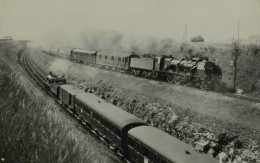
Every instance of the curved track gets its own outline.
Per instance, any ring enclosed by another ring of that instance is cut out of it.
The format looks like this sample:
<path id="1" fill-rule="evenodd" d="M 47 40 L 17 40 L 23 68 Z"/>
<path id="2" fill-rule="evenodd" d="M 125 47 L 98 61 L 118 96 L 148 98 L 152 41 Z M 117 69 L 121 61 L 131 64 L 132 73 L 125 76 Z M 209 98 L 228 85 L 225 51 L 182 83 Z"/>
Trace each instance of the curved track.
<path id="1" fill-rule="evenodd" d="M 28 52 L 27 54 L 25 49 L 25 51 L 21 57 L 21 61 L 20 63 L 23 68 L 36 82 L 38 84 L 52 97 L 64 108 L 69 112 L 72 117 L 76 118 L 79 123 L 95 137 L 98 139 L 99 139 L 104 143 L 113 151 L 114 151 L 117 156 L 119 156 L 123 162 L 128 162 L 130 161 L 126 160 L 124 156 L 119 149 L 112 144 L 110 142 L 106 137 L 98 133 L 96 129 L 91 126 L 91 124 L 86 123 L 70 110 L 69 108 L 62 104 L 62 102 L 55 97 L 47 88 L 47 87 L 45 83 L 45 79 L 42 79 L 38 73 L 34 70 L 32 65 L 30 64 Z"/>

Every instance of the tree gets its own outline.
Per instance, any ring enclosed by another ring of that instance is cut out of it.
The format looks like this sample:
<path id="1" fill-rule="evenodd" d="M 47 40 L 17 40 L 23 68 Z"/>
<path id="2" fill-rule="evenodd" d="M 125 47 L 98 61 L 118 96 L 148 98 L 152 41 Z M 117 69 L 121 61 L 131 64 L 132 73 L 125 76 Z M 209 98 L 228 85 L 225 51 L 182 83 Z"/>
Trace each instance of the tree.
<path id="1" fill-rule="evenodd" d="M 204 38 L 202 36 L 198 35 L 199 36 L 196 36 L 192 38 L 191 39 L 192 42 L 204 42 Z"/>

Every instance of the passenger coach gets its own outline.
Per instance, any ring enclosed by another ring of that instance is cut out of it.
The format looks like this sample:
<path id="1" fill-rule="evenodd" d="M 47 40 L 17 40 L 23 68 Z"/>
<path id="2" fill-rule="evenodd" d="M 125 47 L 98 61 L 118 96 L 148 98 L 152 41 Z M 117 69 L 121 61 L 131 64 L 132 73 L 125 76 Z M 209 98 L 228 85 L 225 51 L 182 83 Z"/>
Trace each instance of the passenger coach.
<path id="1" fill-rule="evenodd" d="M 105 51 L 100 51 L 97 53 L 96 64 L 97 64 L 109 67 L 111 66 L 113 68 L 128 69 L 130 65 L 130 59 L 134 57 L 139 57 L 133 52 L 131 53 L 127 52 L 123 52 Z"/>
<path id="2" fill-rule="evenodd" d="M 75 104 L 76 113 L 83 119 L 96 128 L 98 131 L 104 135 L 112 142 L 122 151 L 126 151 L 127 145 L 126 139 L 128 130 L 137 126 L 148 125 L 144 121 L 112 104 L 108 103 L 102 99 L 92 94 L 88 93 L 81 93 L 76 95 Z"/>
<path id="3" fill-rule="evenodd" d="M 95 64 L 96 62 L 96 57 L 97 51 L 94 51 L 82 49 L 73 49 L 71 52 L 71 57 L 70 55 L 71 60 L 77 61 L 78 62 L 82 62 L 86 64 L 93 64 L 91 63 Z"/>
<path id="4" fill-rule="evenodd" d="M 216 163 L 217 161 L 213 158 L 207 155 L 203 155 L 196 151 L 193 147 L 162 131 L 156 128 L 149 126 L 140 126 L 130 130 L 128 133 L 128 151 L 129 157 L 137 163 L 146 163 L 150 162 L 159 163 Z"/>

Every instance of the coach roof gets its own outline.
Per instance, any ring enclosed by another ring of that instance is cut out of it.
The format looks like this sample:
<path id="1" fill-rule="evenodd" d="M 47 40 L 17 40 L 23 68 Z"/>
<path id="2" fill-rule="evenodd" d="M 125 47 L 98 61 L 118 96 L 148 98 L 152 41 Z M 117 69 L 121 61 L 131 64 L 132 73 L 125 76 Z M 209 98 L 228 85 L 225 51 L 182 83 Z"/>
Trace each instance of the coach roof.
<path id="1" fill-rule="evenodd" d="M 140 141 L 154 151 L 158 152 L 160 155 L 168 159 L 169 161 L 179 163 L 195 163 L 193 162 L 200 163 L 216 163 L 217 161 L 213 158 L 207 155 L 199 154 L 201 153 L 196 152 L 194 148 L 187 144 L 168 134 L 156 128 L 149 126 L 141 126 L 132 129 L 128 132 L 130 135 Z M 190 154 L 186 154 L 186 151 L 189 151 Z"/>
<path id="2" fill-rule="evenodd" d="M 81 102 L 89 107 L 93 110 L 100 114 L 100 115 L 104 117 L 109 121 L 110 121 L 122 129 L 123 128 L 127 125 L 129 124 L 138 123 L 145 123 L 144 121 L 129 113 L 112 104 L 108 103 L 102 99 L 92 94 L 88 93 L 81 93 L 76 96 L 77 100 L 81 101 Z"/>
<path id="3" fill-rule="evenodd" d="M 59 86 L 64 90 L 71 94 L 72 95 L 76 95 L 83 92 L 83 91 L 73 85 L 68 84 L 64 84 L 64 85 Z"/>
<path id="4" fill-rule="evenodd" d="M 73 52 L 83 53 L 90 54 L 94 54 L 98 52 L 96 51 L 95 51 L 84 49 L 73 49 Z"/>
<path id="5" fill-rule="evenodd" d="M 113 51 L 100 51 L 97 53 L 98 55 L 107 56 L 122 57 L 128 57 L 132 55 L 132 53 L 131 52 L 127 52 Z"/>

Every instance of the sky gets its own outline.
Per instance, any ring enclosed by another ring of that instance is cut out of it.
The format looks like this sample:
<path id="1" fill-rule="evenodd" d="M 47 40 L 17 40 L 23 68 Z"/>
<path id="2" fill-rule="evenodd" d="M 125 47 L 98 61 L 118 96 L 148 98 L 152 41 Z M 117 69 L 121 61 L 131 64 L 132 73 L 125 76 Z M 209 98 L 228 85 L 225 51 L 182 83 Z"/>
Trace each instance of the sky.
<path id="1" fill-rule="evenodd" d="M 218 41 L 230 39 L 231 37 L 237 38 L 238 24 L 239 19 L 240 35 L 241 38 L 245 38 L 251 35 L 260 35 L 260 0 L 0 0 L 0 36 L 10 36 L 20 39 L 28 39 L 39 40 L 50 36 L 54 36 L 58 38 L 65 35 L 69 38 L 90 32 L 109 31 L 115 31 L 127 37 L 145 37 L 150 36 L 158 38 L 170 38 L 176 41 L 181 41 L 184 33 L 185 26 L 187 23 L 187 40 L 197 35 L 203 36 L 206 41 Z"/>

